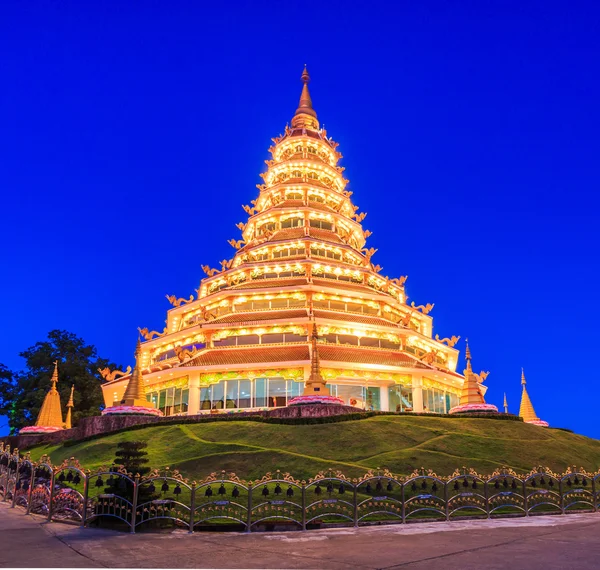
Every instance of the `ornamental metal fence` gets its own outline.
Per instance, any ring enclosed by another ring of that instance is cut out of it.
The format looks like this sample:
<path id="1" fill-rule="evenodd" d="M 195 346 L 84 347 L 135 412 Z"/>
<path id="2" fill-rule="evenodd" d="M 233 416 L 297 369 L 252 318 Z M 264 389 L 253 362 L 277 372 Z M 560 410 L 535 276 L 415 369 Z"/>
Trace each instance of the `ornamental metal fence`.
<path id="1" fill-rule="evenodd" d="M 539 515 L 597 512 L 600 505 L 600 470 L 594 474 L 572 467 L 560 475 L 540 466 L 527 474 L 520 475 L 508 468 L 498 469 L 487 477 L 465 467 L 444 478 L 422 468 L 405 477 L 398 476 L 385 469 L 372 470 L 358 478 L 351 478 L 336 470 L 326 470 L 305 481 L 276 470 L 255 481 L 244 481 L 232 473 L 213 473 L 199 482 L 189 481 L 174 469 L 154 470 L 145 476 L 135 475 L 118 466 L 103 467 L 93 472 L 84 469 L 74 457 L 54 466 L 46 455 L 35 463 L 30 456 L 0 445 L 0 501 L 24 509 L 25 513 L 41 515 L 50 520 L 82 525 L 107 524 L 133 533 L 145 527 L 174 525 L 192 532 L 207 530 L 217 531 L 302 530 L 331 526 L 355 526 L 407 523 L 415 521 L 449 521 L 470 518 L 525 517 Z"/>

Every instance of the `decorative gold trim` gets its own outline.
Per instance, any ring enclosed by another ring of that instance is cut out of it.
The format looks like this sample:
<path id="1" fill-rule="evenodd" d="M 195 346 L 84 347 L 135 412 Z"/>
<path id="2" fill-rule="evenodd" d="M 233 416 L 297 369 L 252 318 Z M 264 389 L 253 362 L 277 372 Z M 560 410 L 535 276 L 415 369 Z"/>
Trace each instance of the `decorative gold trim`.
<path id="1" fill-rule="evenodd" d="M 169 388 L 173 387 L 178 388 L 188 387 L 189 383 L 189 377 L 188 375 L 180 377 L 166 380 L 161 382 L 146 385 L 146 393 L 151 392 L 158 391 Z"/>
<path id="2" fill-rule="evenodd" d="M 284 369 L 269 369 L 247 370 L 239 370 L 201 374 L 200 377 L 200 386 L 206 386 L 215 384 L 223 380 L 231 380 L 235 379 L 248 380 L 253 380 L 259 378 L 266 378 L 281 377 L 299 382 L 304 381 L 304 368 L 286 368 Z"/>

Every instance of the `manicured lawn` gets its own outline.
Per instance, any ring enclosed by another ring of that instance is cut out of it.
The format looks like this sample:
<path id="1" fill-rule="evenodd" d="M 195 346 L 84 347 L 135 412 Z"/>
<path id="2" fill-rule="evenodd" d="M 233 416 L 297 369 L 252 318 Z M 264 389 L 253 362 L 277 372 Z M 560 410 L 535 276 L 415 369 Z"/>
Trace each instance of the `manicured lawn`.
<path id="1" fill-rule="evenodd" d="M 84 467 L 93 470 L 103 465 L 110 466 L 113 462 L 116 445 L 119 441 L 140 440 L 148 442 L 150 466 L 160 468 L 166 466 L 178 469 L 188 478 L 198 480 L 214 471 L 227 470 L 247 479 L 260 478 L 265 472 L 279 469 L 298 478 L 309 478 L 319 471 L 330 468 L 339 469 L 349 476 L 357 476 L 372 468 L 386 468 L 402 476 L 417 468 L 431 468 L 440 475 L 450 474 L 455 468 L 472 467 L 483 473 L 490 473 L 497 467 L 507 466 L 523 473 L 538 465 L 543 465 L 562 472 L 569 464 L 595 471 L 600 465 L 600 441 L 559 430 L 540 428 L 519 422 L 469 418 L 453 419 L 435 417 L 379 416 L 366 419 L 319 425 L 283 425 L 243 421 L 155 426 L 111 435 L 76 444 L 61 446 L 40 446 L 31 450 L 34 461 L 47 452 L 55 464 L 72 456 L 78 459 Z"/>

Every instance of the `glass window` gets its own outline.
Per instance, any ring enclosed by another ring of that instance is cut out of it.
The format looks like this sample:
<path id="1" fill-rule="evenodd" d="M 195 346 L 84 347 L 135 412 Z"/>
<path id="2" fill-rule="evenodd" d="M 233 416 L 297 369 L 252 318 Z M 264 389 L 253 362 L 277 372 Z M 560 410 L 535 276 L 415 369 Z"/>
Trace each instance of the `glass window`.
<path id="1" fill-rule="evenodd" d="M 287 387 L 288 399 L 294 398 L 303 394 L 304 386 L 304 382 L 298 382 L 291 380 L 287 380 Z"/>
<path id="2" fill-rule="evenodd" d="M 368 387 L 366 390 L 366 410 L 380 410 L 381 406 L 380 405 L 380 387 Z"/>
<path id="3" fill-rule="evenodd" d="M 343 399 L 345 404 L 348 405 L 364 409 L 366 406 L 366 396 L 364 386 L 346 385 L 337 384 L 339 385 L 335 385 L 335 395 Z"/>
<path id="4" fill-rule="evenodd" d="M 189 390 L 188 388 L 184 388 L 183 390 L 182 388 L 181 403 L 181 411 L 182 413 L 186 413 L 188 412 L 189 396 Z"/>
<path id="5" fill-rule="evenodd" d="M 239 380 L 228 380 L 226 383 L 226 392 L 225 407 L 229 409 L 238 407 L 238 400 Z"/>
<path id="6" fill-rule="evenodd" d="M 180 388 L 175 388 L 174 391 L 173 412 L 175 414 L 179 414 L 181 411 L 181 399 L 182 389 Z"/>
<path id="7" fill-rule="evenodd" d="M 239 408 L 252 408 L 252 382 L 249 380 L 239 380 Z"/>
<path id="8" fill-rule="evenodd" d="M 270 378 L 268 384 L 268 407 L 285 407 L 287 403 L 287 390 L 286 381 L 282 379 L 276 379 Z"/>
<path id="9" fill-rule="evenodd" d="M 339 343 L 341 344 L 358 345 L 358 339 L 356 336 L 348 335 L 338 335 Z"/>
<path id="10" fill-rule="evenodd" d="M 283 334 L 266 334 L 262 335 L 261 340 L 262 344 L 280 343 L 284 342 L 283 338 L 284 338 Z"/>
<path id="11" fill-rule="evenodd" d="M 307 336 L 305 335 L 299 335 L 291 333 L 286 333 L 285 336 L 285 341 L 286 343 L 299 342 L 306 342 L 307 340 Z"/>
<path id="12" fill-rule="evenodd" d="M 254 407 L 264 407 L 267 405 L 266 400 L 266 379 L 262 378 L 254 380 L 255 386 L 255 396 Z"/>
<path id="13" fill-rule="evenodd" d="M 200 410 L 211 410 L 212 392 L 212 386 L 211 386 L 201 388 L 200 397 Z"/>
<path id="14" fill-rule="evenodd" d="M 220 382 L 213 385 L 212 396 L 212 409 L 224 409 L 224 386 L 225 382 Z"/>
<path id="15" fill-rule="evenodd" d="M 238 336 L 237 339 L 237 346 L 246 345 L 259 344 L 259 336 L 257 335 L 244 335 L 242 336 Z"/>

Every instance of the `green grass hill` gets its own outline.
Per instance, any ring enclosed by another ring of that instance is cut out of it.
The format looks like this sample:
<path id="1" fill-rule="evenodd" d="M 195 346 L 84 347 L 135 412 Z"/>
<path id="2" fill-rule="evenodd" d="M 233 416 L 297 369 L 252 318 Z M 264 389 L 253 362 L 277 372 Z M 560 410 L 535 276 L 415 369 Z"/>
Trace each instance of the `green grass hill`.
<path id="1" fill-rule="evenodd" d="M 559 472 L 572 465 L 595 471 L 600 465 L 600 441 L 561 430 L 541 428 L 520 422 L 469 418 L 451 418 L 389 415 L 336 423 L 309 425 L 286 425 L 248 421 L 222 421 L 151 426 L 112 434 L 77 443 L 40 446 L 31 449 L 32 459 L 36 460 L 46 452 L 55 464 L 73 455 L 86 468 L 92 469 L 113 463 L 116 445 L 120 441 L 138 440 L 147 441 L 150 465 L 157 468 L 168 466 L 179 470 L 187 477 L 197 480 L 214 471 L 233 471 L 246 480 L 261 477 L 265 472 L 279 469 L 298 478 L 305 478 L 330 467 L 341 470 L 349 476 L 356 476 L 372 468 L 387 468 L 397 474 L 408 474 L 415 468 L 430 468 L 440 475 L 448 475 L 457 467 L 471 467 L 482 473 L 491 473 L 496 467 L 507 466 L 523 473 L 541 464 Z"/>

